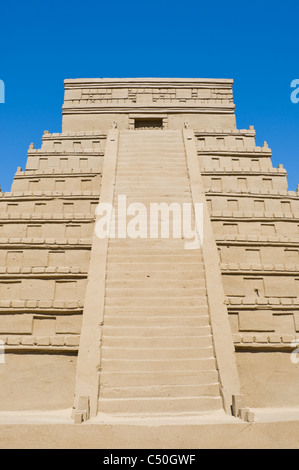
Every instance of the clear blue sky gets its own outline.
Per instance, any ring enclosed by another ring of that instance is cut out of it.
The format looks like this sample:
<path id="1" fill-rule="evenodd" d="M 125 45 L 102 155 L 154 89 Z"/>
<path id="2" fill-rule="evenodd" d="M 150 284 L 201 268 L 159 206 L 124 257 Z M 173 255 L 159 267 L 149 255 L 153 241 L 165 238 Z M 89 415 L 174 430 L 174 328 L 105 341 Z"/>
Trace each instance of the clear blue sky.
<path id="1" fill-rule="evenodd" d="M 176 77 L 231 78 L 235 79 L 234 92 L 238 129 L 254 125 L 257 132 L 257 145 L 267 140 L 273 152 L 273 165 L 284 163 L 289 175 L 289 189 L 294 190 L 299 180 L 299 104 L 293 104 L 290 99 L 290 82 L 299 77 L 298 43 L 299 39 L 299 2 L 239 1 L 164 0 L 144 2 L 135 0 L 119 1 L 86 0 L 82 2 L 52 0 L 48 2 L 28 1 L 1 2 L 0 11 L 0 77 L 6 84 L 6 104 L 0 104 L 0 181 L 3 190 L 9 190 L 17 166 L 25 166 L 27 148 L 32 141 L 39 148 L 43 131 L 61 132 L 61 108 L 63 101 L 63 82 L 64 78 L 105 77 Z"/>

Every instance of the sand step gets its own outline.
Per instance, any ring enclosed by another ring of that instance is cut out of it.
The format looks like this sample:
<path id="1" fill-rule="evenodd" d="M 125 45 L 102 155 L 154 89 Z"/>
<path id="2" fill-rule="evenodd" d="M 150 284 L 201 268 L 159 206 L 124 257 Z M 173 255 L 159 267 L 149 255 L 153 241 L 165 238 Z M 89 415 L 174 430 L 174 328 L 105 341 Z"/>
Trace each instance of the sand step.
<path id="1" fill-rule="evenodd" d="M 135 181 L 141 183 L 149 182 L 150 183 L 153 181 L 161 182 L 165 182 L 165 180 L 173 181 L 177 181 L 178 183 L 182 183 L 186 184 L 186 174 L 179 172 L 176 176 L 175 174 L 171 174 L 167 176 L 161 175 L 162 174 L 158 171 L 154 173 L 152 170 L 148 176 L 144 174 L 139 172 L 135 175 L 127 175 L 125 176 L 121 174 L 117 173 L 117 185 L 119 182 L 124 183 L 122 182 Z"/>
<path id="2" fill-rule="evenodd" d="M 119 150 L 119 156 L 122 162 L 132 159 L 137 158 L 147 158 L 153 156 L 156 158 L 161 158 L 178 159 L 184 162 L 185 156 L 183 150 L 180 148 L 177 149 L 173 148 L 168 150 L 164 148 L 163 150 L 157 146 L 155 148 L 147 149 L 146 148 L 142 149 L 141 148 L 137 149 L 131 146 L 129 147 L 121 147 Z"/>
<path id="3" fill-rule="evenodd" d="M 164 184 L 159 187 L 156 185 L 151 187 L 150 185 L 146 186 L 144 185 L 139 187 L 135 187 L 130 193 L 131 198 L 136 198 L 142 195 L 147 195 L 148 198 L 149 187 L 152 197 L 159 195 L 159 197 L 167 196 L 170 192 L 173 198 L 180 197 L 183 193 L 187 195 L 190 194 L 190 190 L 187 186 L 181 189 L 178 185 L 173 186 L 173 185 Z M 116 189 L 117 189 L 117 194 L 122 195 L 127 195 L 127 185 L 123 185 L 118 185 Z M 147 190 L 147 194 L 146 193 Z"/>
<path id="4" fill-rule="evenodd" d="M 135 165 L 135 169 L 140 167 L 138 165 L 151 165 L 151 171 L 156 170 L 164 166 L 170 166 L 175 167 L 176 171 L 180 169 L 184 170 L 184 166 L 183 166 L 174 159 L 168 160 L 163 160 L 159 159 L 154 166 L 153 161 L 154 157 L 151 157 L 152 162 L 147 158 L 140 157 L 135 160 L 128 160 L 122 163 L 118 168 L 118 170 L 125 169 L 129 165 Z M 173 175 L 169 174 L 168 177 L 165 177 L 165 182 L 171 182 Z M 181 175 L 176 175 L 175 179 L 184 177 L 184 172 L 182 172 Z M 116 183 L 117 185 L 123 182 L 117 180 Z M 158 176 L 157 174 L 154 178 L 156 180 Z M 185 176 L 185 183 L 187 183 L 187 179 Z"/>
<path id="5" fill-rule="evenodd" d="M 103 347 L 102 350 L 102 356 L 103 360 L 128 360 L 126 359 L 135 360 L 157 360 L 162 361 L 171 360 L 169 361 L 180 360 L 199 359 L 210 358 L 214 353 L 211 345 L 204 348 L 155 348 L 125 348 Z"/>
<path id="6" fill-rule="evenodd" d="M 110 336 L 126 336 L 147 337 L 158 337 L 165 336 L 163 337 L 180 336 L 190 337 L 195 336 L 203 336 L 207 335 L 211 333 L 210 326 L 196 327 L 158 327 L 160 326 L 146 328 L 142 327 L 119 327 L 105 326 L 105 335 Z"/>
<path id="7" fill-rule="evenodd" d="M 102 359 L 102 368 L 107 371 L 122 372 L 128 371 L 135 372 L 142 371 L 146 372 L 181 371 L 188 369 L 196 370 L 200 371 L 205 370 L 216 370 L 215 358 L 211 357 L 203 357 L 194 359 L 190 358 L 182 359 L 174 359 L 170 361 L 169 359 L 153 360 L 140 359 L 140 360 L 118 358 L 116 359 Z"/>
<path id="8" fill-rule="evenodd" d="M 168 263 L 163 263 L 159 262 L 153 263 L 123 263 L 114 261 L 110 259 L 108 254 L 107 269 L 111 271 L 139 271 L 148 273 L 153 272 L 160 272 L 162 271 L 166 273 L 174 271 L 177 272 L 183 272 L 202 273 L 204 269 L 203 263 L 191 264 L 187 262 L 175 263 L 176 262 Z"/>
<path id="9" fill-rule="evenodd" d="M 174 254 L 157 254 L 159 255 L 149 253 L 147 254 L 133 254 L 123 253 L 123 255 L 118 254 L 114 254 L 112 250 L 110 250 L 108 256 L 108 262 L 121 263 L 148 264 L 160 263 L 158 264 L 167 263 L 186 264 L 186 263 L 198 265 L 199 263 L 203 263 L 202 255 L 196 253 L 192 256 L 189 255 L 190 251 L 186 249 L 186 253 L 176 255 Z"/>
<path id="10" fill-rule="evenodd" d="M 218 382 L 218 374 L 216 370 L 196 370 L 186 369 L 183 371 L 175 372 L 166 370 L 162 372 L 147 372 L 143 371 L 133 372 L 132 371 L 128 372 L 123 371 L 119 372 L 112 372 L 102 371 L 101 376 L 101 385 L 109 387 L 145 386 L 170 385 L 194 385 L 198 386 Z"/>
<path id="11" fill-rule="evenodd" d="M 200 306 L 187 306 L 181 307 L 168 305 L 163 307 L 159 306 L 153 306 L 148 304 L 141 307 L 135 306 L 115 306 L 117 307 L 107 306 L 105 307 L 105 311 L 107 316 L 114 315 L 133 315 L 158 316 L 193 316 L 191 315 L 199 316 L 208 314 L 208 305 Z"/>
<path id="12" fill-rule="evenodd" d="M 191 296 L 197 296 L 202 297 L 206 295 L 206 289 L 197 287 L 193 288 L 177 288 L 174 290 L 173 288 L 157 289 L 147 288 L 143 288 L 135 289 L 137 288 L 130 289 L 124 285 L 122 288 L 116 288 L 106 287 L 106 297 L 115 298 L 113 299 L 132 297 L 130 298 L 145 297 L 159 298 L 170 297 L 180 298 L 183 297 L 191 298 Z"/>
<path id="13" fill-rule="evenodd" d="M 169 413 L 173 412 L 178 413 L 191 412 L 195 413 L 208 410 L 217 410 L 222 408 L 222 400 L 218 397 L 197 397 L 153 398 L 139 398 L 115 399 L 101 398 L 99 401 L 99 411 L 105 413 L 119 414 L 121 413 L 125 414 L 130 413 Z"/>
<path id="14" fill-rule="evenodd" d="M 105 336 L 103 339 L 103 345 L 104 347 L 143 348 L 178 348 L 195 347 L 193 348 L 209 347 L 212 343 L 212 335 L 207 335 L 205 336 L 196 336 L 192 337 L 176 336 L 169 337 L 165 336 L 157 337 L 144 337 L 122 336 L 123 337 L 115 336 Z"/>
<path id="15" fill-rule="evenodd" d="M 132 280 L 128 278 L 120 280 L 111 280 L 111 278 L 106 280 L 106 288 L 126 288 L 130 289 L 134 288 L 138 289 L 149 288 L 153 289 L 162 288 L 170 288 L 174 289 L 179 288 L 204 288 L 206 287 L 204 279 L 191 279 L 187 280 L 185 279 L 181 280 L 181 282 L 175 279 L 171 280 L 162 279 L 158 280 L 147 277 L 145 279 L 141 280 L 137 277 Z"/>
<path id="16" fill-rule="evenodd" d="M 185 165 L 181 164 L 177 162 L 173 161 L 168 162 L 164 161 L 154 164 L 149 161 L 145 162 L 141 162 L 138 161 L 134 162 L 124 162 L 118 165 L 118 171 L 123 169 L 124 170 L 128 171 L 132 169 L 132 170 L 136 170 L 136 167 L 140 168 L 140 170 L 169 170 L 173 169 L 174 165 L 176 166 L 176 170 L 180 169 L 183 171 L 187 170 L 186 169 Z"/>
<path id="17" fill-rule="evenodd" d="M 211 384 L 195 385 L 170 385 L 162 386 L 164 385 L 146 386 L 112 387 L 102 386 L 100 389 L 100 397 L 107 398 L 130 398 L 137 397 L 135 398 L 148 397 L 156 398 L 163 397 L 191 397 L 210 396 L 215 397 L 219 396 L 219 383 L 209 383 Z"/>
<path id="18" fill-rule="evenodd" d="M 159 169 L 152 168 L 151 170 L 141 169 L 139 171 L 133 170 L 129 171 L 125 169 L 118 169 L 116 174 L 116 178 L 123 178 L 119 181 L 122 182 L 126 179 L 131 179 L 143 177 L 147 181 L 151 181 L 152 178 L 155 179 L 159 176 L 159 178 L 170 179 L 174 179 L 182 176 L 187 177 L 187 170 L 185 174 L 182 170 L 172 168 L 166 169 Z"/>
<path id="19" fill-rule="evenodd" d="M 109 282 L 115 281 L 116 282 L 123 282 L 127 281 L 130 282 L 137 281 L 143 282 L 148 280 L 152 282 L 158 281 L 162 283 L 160 285 L 165 287 L 165 283 L 172 287 L 174 282 L 178 281 L 178 286 L 182 282 L 189 282 L 194 281 L 198 287 L 205 287 L 204 275 L 204 271 L 202 270 L 187 272 L 183 270 L 174 272 L 160 271 L 153 271 L 149 272 L 145 270 L 143 272 L 139 270 L 139 271 L 132 270 L 129 272 L 118 270 L 114 270 L 107 273 L 107 286 L 109 286 Z M 166 282 L 167 278 L 169 283 Z"/>
<path id="20" fill-rule="evenodd" d="M 157 195 L 155 196 L 153 195 L 149 196 L 148 193 L 140 195 L 138 195 L 138 199 L 134 196 L 132 196 L 126 192 L 126 193 L 117 192 L 114 197 L 113 202 L 115 209 L 117 208 L 118 198 L 119 195 L 123 196 L 124 195 L 126 196 L 126 200 L 127 204 L 141 202 L 146 205 L 153 203 L 159 203 L 157 204 L 163 203 L 172 204 L 170 203 L 175 202 L 179 204 L 192 202 L 191 195 L 185 194 L 174 197 L 171 193 L 161 196 Z"/>
<path id="21" fill-rule="evenodd" d="M 170 249 L 171 248 L 166 249 L 167 245 L 164 241 L 164 246 L 159 247 L 155 248 L 153 243 L 150 247 L 150 249 L 138 245 L 135 240 L 131 240 L 131 247 L 128 243 L 125 248 L 122 241 L 117 244 L 111 245 L 109 247 L 109 252 L 108 257 L 117 255 L 122 256 L 160 256 L 171 256 L 179 258 L 183 256 L 188 260 L 190 259 L 196 259 L 198 261 L 203 259 L 202 255 L 201 250 L 186 250 L 178 247 Z"/>
<path id="22" fill-rule="evenodd" d="M 117 170 L 124 169 L 126 165 L 139 165 L 139 163 L 143 165 L 149 165 L 151 166 L 150 170 L 152 171 L 162 166 L 166 165 L 171 166 L 176 170 L 180 169 L 184 171 L 185 170 L 184 166 L 184 162 L 179 155 L 161 155 L 153 154 L 143 155 L 139 154 L 135 156 L 130 155 L 130 157 L 123 158 Z M 184 176 L 184 173 L 181 173 L 180 177 Z"/>
<path id="23" fill-rule="evenodd" d="M 150 304 L 152 306 L 182 306 L 203 306 L 207 305 L 207 301 L 206 296 L 200 297 L 196 296 L 192 297 L 184 296 L 186 297 L 173 297 L 175 296 L 167 297 L 166 296 L 160 297 L 154 297 L 150 294 L 146 296 L 123 297 L 113 298 L 106 296 L 105 301 L 107 306 L 137 306 L 141 307 L 146 304 Z"/>
<path id="24" fill-rule="evenodd" d="M 154 316 L 148 317 L 144 315 L 142 316 L 110 316 L 106 315 L 104 321 L 105 326 L 125 326 L 138 327 L 143 326 L 145 327 L 158 325 L 162 327 L 167 326 L 167 327 L 180 326 L 210 326 L 208 314 L 204 316 L 182 317 L 172 317 Z"/>
<path id="25" fill-rule="evenodd" d="M 159 249 L 164 250 L 165 253 L 172 250 L 177 250 L 177 252 L 184 251 L 188 251 L 184 249 L 184 241 L 181 239 L 137 239 L 133 240 L 128 238 L 124 239 L 115 239 L 111 238 L 109 241 L 109 249 L 108 253 L 109 255 L 111 244 L 118 245 L 118 248 L 123 248 L 124 252 L 125 252 L 127 248 L 136 249 L 140 249 L 140 248 L 144 249 L 148 251 L 152 249 Z M 193 254 L 197 252 L 202 253 L 200 249 L 195 250 L 191 250 Z"/>
<path id="26" fill-rule="evenodd" d="M 134 149 L 139 148 L 142 150 L 151 150 L 152 148 L 156 148 L 159 150 L 163 149 L 165 150 L 169 149 L 170 150 L 178 148 L 178 149 L 182 149 L 183 145 L 181 140 L 177 138 L 172 138 L 166 137 L 162 138 L 153 136 L 147 139 L 148 136 L 142 135 L 144 136 L 134 137 L 130 138 L 130 141 L 125 142 L 119 141 L 119 150 L 130 148 Z"/>
<path id="27" fill-rule="evenodd" d="M 163 138 L 156 136 L 157 137 L 152 136 L 152 137 L 143 135 L 145 136 L 133 137 L 126 141 L 122 141 L 120 138 L 119 145 L 119 150 L 129 148 L 137 148 L 143 150 L 150 150 L 154 148 L 166 150 L 181 149 L 183 148 L 183 142 L 178 138 L 165 137 Z"/>
<path id="28" fill-rule="evenodd" d="M 177 187 L 187 188 L 189 189 L 187 185 L 185 180 L 180 179 L 176 178 L 169 178 L 169 180 L 161 178 L 160 179 L 152 177 L 150 177 L 139 179 L 132 177 L 124 177 L 123 179 L 119 179 L 122 177 L 118 177 L 119 181 L 116 188 L 117 189 L 129 183 L 134 183 L 134 188 L 157 187 L 165 186 L 166 187 L 173 187 L 174 185 Z"/>

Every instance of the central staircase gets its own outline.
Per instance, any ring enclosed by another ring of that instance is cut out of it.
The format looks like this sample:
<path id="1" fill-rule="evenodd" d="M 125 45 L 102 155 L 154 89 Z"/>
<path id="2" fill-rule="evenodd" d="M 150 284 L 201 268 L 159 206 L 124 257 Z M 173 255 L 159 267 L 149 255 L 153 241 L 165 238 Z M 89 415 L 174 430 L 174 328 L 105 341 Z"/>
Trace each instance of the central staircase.
<path id="1" fill-rule="evenodd" d="M 173 415 L 209 413 L 223 408 L 220 392 L 219 379 L 214 351 L 206 289 L 205 272 L 201 249 L 191 250 L 185 249 L 185 239 L 116 239 L 109 239 L 107 259 L 104 317 L 101 352 L 101 367 L 98 412 L 116 415 Z M 137 130 L 120 132 L 113 207 L 117 207 L 118 195 L 126 195 L 128 205 L 132 202 L 142 202 L 148 207 L 151 202 L 183 203 L 192 201 L 182 131 Z"/>

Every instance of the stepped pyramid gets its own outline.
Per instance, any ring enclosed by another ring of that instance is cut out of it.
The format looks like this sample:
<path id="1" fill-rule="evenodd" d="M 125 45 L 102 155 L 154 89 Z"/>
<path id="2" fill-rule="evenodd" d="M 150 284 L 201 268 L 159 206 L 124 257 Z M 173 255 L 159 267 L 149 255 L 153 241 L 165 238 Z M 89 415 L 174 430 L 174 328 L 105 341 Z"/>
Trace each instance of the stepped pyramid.
<path id="1" fill-rule="evenodd" d="M 221 411 L 245 418 L 244 407 L 291 406 L 299 403 L 297 368 L 289 359 L 299 327 L 299 192 L 288 191 L 286 170 L 282 166 L 273 169 L 269 146 L 256 147 L 254 128 L 237 130 L 231 80 L 209 79 L 137 79 L 103 79 L 65 80 L 62 133 L 44 132 L 41 150 L 30 144 L 25 171 L 18 167 L 10 193 L 0 193 L 0 336 L 5 352 L 5 367 L 0 368 L 2 388 L 0 392 L 1 411 L 74 409 L 70 414 L 77 423 L 96 417 L 201 416 Z M 96 228 L 101 216 L 96 209 L 99 203 L 113 204 L 117 220 L 122 217 L 116 205 L 123 196 L 128 204 L 139 203 L 149 210 L 151 203 L 190 204 L 194 223 L 196 203 L 202 206 L 203 240 L 195 249 L 186 249 L 185 238 L 118 237 L 99 238 Z"/>

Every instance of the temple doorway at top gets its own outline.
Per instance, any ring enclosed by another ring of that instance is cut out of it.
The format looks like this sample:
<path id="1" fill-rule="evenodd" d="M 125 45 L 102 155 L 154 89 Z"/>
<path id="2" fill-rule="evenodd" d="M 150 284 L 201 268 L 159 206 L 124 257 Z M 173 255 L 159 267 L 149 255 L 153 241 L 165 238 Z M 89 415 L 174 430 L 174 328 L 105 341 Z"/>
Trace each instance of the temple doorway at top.
<path id="1" fill-rule="evenodd" d="M 135 129 L 144 130 L 148 130 L 163 129 L 163 120 L 158 118 L 142 118 L 138 119 L 134 119 L 134 127 Z"/>

